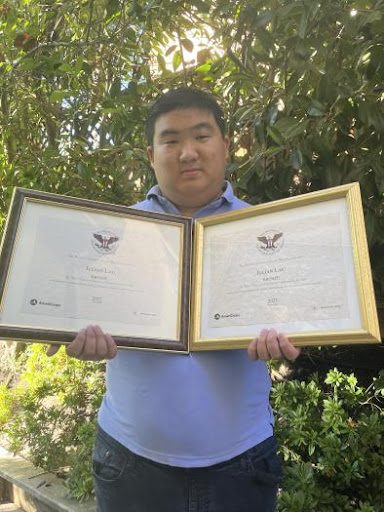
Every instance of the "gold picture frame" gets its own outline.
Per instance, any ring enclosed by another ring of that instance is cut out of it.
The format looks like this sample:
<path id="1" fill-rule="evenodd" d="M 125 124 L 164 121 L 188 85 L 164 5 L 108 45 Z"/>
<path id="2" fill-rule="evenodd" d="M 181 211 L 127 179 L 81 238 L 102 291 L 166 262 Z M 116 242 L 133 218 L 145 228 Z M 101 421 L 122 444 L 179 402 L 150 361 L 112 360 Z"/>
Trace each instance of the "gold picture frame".
<path id="1" fill-rule="evenodd" d="M 194 231 L 194 261 L 190 351 L 245 348 L 262 328 L 274 327 L 281 332 L 286 332 L 293 343 L 298 346 L 374 343 L 381 342 L 371 272 L 359 183 L 345 185 L 196 220 Z"/>

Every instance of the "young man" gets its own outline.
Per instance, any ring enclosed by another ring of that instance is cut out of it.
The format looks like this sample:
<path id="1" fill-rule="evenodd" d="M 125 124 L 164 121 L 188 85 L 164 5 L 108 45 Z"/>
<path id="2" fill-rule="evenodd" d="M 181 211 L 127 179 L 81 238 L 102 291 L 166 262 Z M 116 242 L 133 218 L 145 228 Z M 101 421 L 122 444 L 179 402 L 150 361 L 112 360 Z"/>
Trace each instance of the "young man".
<path id="1" fill-rule="evenodd" d="M 112 337 L 96 326 L 87 326 L 67 348 L 68 355 L 87 360 L 108 359 L 106 379 L 107 389 L 99 414 L 99 430 L 95 446 L 93 463 L 98 511 L 103 512 L 246 512 L 251 511 L 270 512 L 274 510 L 281 469 L 273 436 L 273 417 L 269 403 L 270 380 L 264 360 L 283 357 L 294 360 L 299 352 L 284 335 L 272 330 L 263 330 L 249 346 L 248 353 L 243 350 L 216 351 L 183 355 L 137 351 L 118 351 Z M 246 207 L 246 203 L 235 197 L 231 186 L 224 177 L 229 145 L 222 111 L 212 96 L 199 90 L 184 88 L 168 92 L 159 98 L 152 108 L 147 121 L 148 156 L 159 184 L 152 188 L 143 202 L 134 206 L 138 209 L 197 217 L 226 212 Z"/>

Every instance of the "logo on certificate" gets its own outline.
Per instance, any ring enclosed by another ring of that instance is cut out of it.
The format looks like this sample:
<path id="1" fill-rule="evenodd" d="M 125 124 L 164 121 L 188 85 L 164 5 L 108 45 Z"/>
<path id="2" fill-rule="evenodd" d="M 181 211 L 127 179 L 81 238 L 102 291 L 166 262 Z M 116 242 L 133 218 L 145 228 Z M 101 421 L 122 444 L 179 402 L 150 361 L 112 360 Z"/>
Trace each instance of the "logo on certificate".
<path id="1" fill-rule="evenodd" d="M 259 236 L 257 238 L 258 241 L 256 245 L 259 251 L 264 254 L 273 254 L 277 252 L 282 248 L 284 239 L 283 238 L 283 233 L 279 231 L 272 230 L 268 230 L 263 233 Z"/>
<path id="2" fill-rule="evenodd" d="M 107 230 L 102 230 L 92 234 L 93 236 L 91 240 L 92 245 L 97 252 L 103 254 L 112 254 L 116 252 L 118 245 L 119 237 L 117 237 L 115 233 Z"/>
<path id="3" fill-rule="evenodd" d="M 228 318 L 236 318 L 240 317 L 240 314 L 238 313 L 217 313 L 215 314 L 214 315 L 214 319 L 217 320 Z"/>

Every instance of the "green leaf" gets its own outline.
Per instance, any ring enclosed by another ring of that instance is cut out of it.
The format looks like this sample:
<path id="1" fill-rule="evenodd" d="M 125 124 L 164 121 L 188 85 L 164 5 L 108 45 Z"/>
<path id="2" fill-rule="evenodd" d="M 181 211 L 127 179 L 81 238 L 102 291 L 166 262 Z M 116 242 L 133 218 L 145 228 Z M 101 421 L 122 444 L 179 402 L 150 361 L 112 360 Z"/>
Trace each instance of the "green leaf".
<path id="1" fill-rule="evenodd" d="M 121 110 L 121 108 L 115 107 L 104 107 L 100 109 L 100 113 L 101 112 L 105 114 L 110 114 L 119 113 Z"/>
<path id="2" fill-rule="evenodd" d="M 253 21 L 254 26 L 259 27 L 265 27 L 273 18 L 273 13 L 270 11 L 269 11 L 255 17 Z"/>
<path id="3" fill-rule="evenodd" d="M 80 161 L 77 165 L 77 170 L 80 176 L 85 179 L 89 179 L 91 175 L 89 168 L 89 167 L 82 162 Z"/>
<path id="4" fill-rule="evenodd" d="M 172 53 L 177 49 L 177 45 L 175 44 L 171 45 L 167 50 L 166 49 L 165 56 L 169 56 Z"/>
<path id="5" fill-rule="evenodd" d="M 275 41 L 273 37 L 270 33 L 270 32 L 265 29 L 261 27 L 257 29 L 256 34 L 257 39 L 259 40 L 262 46 L 266 52 L 268 52 L 275 47 L 274 46 Z"/>
<path id="6" fill-rule="evenodd" d="M 133 28 L 129 27 L 128 27 L 125 34 L 127 38 L 131 41 L 135 43 L 137 43 L 137 34 L 135 30 Z"/>
<path id="7" fill-rule="evenodd" d="M 275 126 L 279 131 L 284 139 L 289 140 L 295 137 L 304 133 L 306 129 L 308 124 L 308 120 L 303 120 L 286 117 L 283 117 L 276 122 Z"/>
<path id="8" fill-rule="evenodd" d="M 319 109 L 313 105 L 309 107 L 307 111 L 308 115 L 312 117 L 320 117 L 324 115 L 324 111 Z"/>
<path id="9" fill-rule="evenodd" d="M 211 58 L 211 52 L 209 48 L 203 48 L 197 52 L 197 63 L 202 65 L 204 63 Z"/>
<path id="10" fill-rule="evenodd" d="M 83 69 L 83 64 L 84 60 L 83 57 L 78 57 L 75 62 L 73 69 L 74 72 L 77 76 Z"/>
<path id="11" fill-rule="evenodd" d="M 191 52 L 193 51 L 194 45 L 192 41 L 188 39 L 181 39 L 181 43 L 184 48 L 189 52 Z"/>
<path id="12" fill-rule="evenodd" d="M 68 98 L 74 96 L 76 93 L 74 91 L 70 90 L 56 90 L 58 91 L 53 91 L 50 96 L 49 99 L 51 102 L 59 102 L 66 98 Z"/>
<path id="13" fill-rule="evenodd" d="M 261 151 L 260 154 L 263 157 L 270 157 L 275 155 L 281 152 L 282 150 L 281 146 L 272 146 L 270 147 L 264 151 Z"/>
<path id="14" fill-rule="evenodd" d="M 31 70 L 35 68 L 37 64 L 34 58 L 24 58 L 20 61 L 19 68 L 25 71 L 27 71 Z"/>
<path id="15" fill-rule="evenodd" d="M 160 70 L 164 72 L 166 69 L 166 62 L 163 56 L 159 54 L 158 54 L 156 58 L 157 58 L 157 62 Z"/>
<path id="16" fill-rule="evenodd" d="M 173 56 L 172 62 L 173 70 L 176 71 L 178 67 L 179 67 L 182 62 L 182 59 L 180 51 L 176 51 Z"/>
<path id="17" fill-rule="evenodd" d="M 272 138 L 274 142 L 280 146 L 284 145 L 284 140 L 279 130 L 274 126 L 268 126 L 267 129 L 267 134 Z"/>
<path id="18" fill-rule="evenodd" d="M 277 105 L 272 105 L 268 112 L 267 117 L 267 121 L 269 125 L 274 125 L 276 121 L 279 114 L 279 111 Z"/>
<path id="19" fill-rule="evenodd" d="M 303 12 L 300 22 L 298 30 L 298 34 L 301 39 L 304 39 L 306 35 L 308 22 L 308 16 L 307 12 Z"/>
<path id="20" fill-rule="evenodd" d="M 382 11 L 381 13 L 379 9 L 372 10 L 368 10 L 368 8 L 366 12 L 361 12 L 357 15 L 359 15 L 359 22 L 361 28 L 365 25 L 373 23 L 382 20 Z"/>
<path id="21" fill-rule="evenodd" d="M 207 62 L 203 64 L 202 65 L 197 67 L 196 70 L 197 72 L 202 73 L 206 73 L 210 71 L 212 67 L 212 63 L 211 62 Z"/>
<path id="22" fill-rule="evenodd" d="M 365 224 L 368 243 L 370 243 L 374 240 L 375 236 L 376 226 L 376 218 L 372 215 L 370 211 L 368 210 L 365 215 Z"/>
<path id="23" fill-rule="evenodd" d="M 302 153 L 299 148 L 294 148 L 296 149 L 292 150 L 291 157 L 290 159 L 292 167 L 296 170 L 300 170 L 302 168 L 303 162 L 303 158 Z"/>
<path id="24" fill-rule="evenodd" d="M 73 70 L 73 66 L 69 64 L 64 62 L 58 68 L 58 70 L 63 72 L 67 72 L 71 73 Z"/>

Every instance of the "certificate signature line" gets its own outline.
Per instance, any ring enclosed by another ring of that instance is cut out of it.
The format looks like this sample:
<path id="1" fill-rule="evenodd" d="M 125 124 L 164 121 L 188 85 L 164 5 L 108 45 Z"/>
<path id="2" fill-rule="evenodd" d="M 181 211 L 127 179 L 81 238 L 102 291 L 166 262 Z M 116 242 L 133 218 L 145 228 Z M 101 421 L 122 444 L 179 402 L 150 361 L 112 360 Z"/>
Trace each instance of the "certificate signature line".
<path id="1" fill-rule="evenodd" d="M 101 289 L 99 288 L 107 289 L 128 290 L 131 292 L 140 293 L 144 293 L 144 291 L 133 288 L 128 286 L 124 286 L 124 284 L 117 284 L 113 283 L 109 284 L 100 283 L 96 283 L 92 281 L 84 281 L 86 280 L 80 282 L 63 280 L 55 279 L 51 279 L 50 282 L 60 283 L 62 284 L 76 286 L 81 286 L 95 288 Z"/>
<path id="2" fill-rule="evenodd" d="M 289 285 L 292 287 L 317 286 L 323 284 L 322 280 L 318 282 L 302 283 L 296 283 L 293 281 L 287 281 L 280 283 L 280 286 L 272 284 L 274 283 L 266 284 L 256 285 L 252 288 L 243 289 L 239 290 L 228 291 L 227 294 L 234 294 L 251 292 L 263 290 L 270 290 L 285 289 L 288 287 L 285 285 Z"/>
<path id="3" fill-rule="evenodd" d="M 95 264 L 99 264 L 101 263 L 116 265 L 130 267 L 135 267 L 138 266 L 134 263 L 130 263 L 119 260 L 112 260 L 104 259 L 102 260 L 98 258 L 81 256 L 75 256 L 69 255 L 68 257 L 72 259 L 78 260 L 89 261 Z"/>

